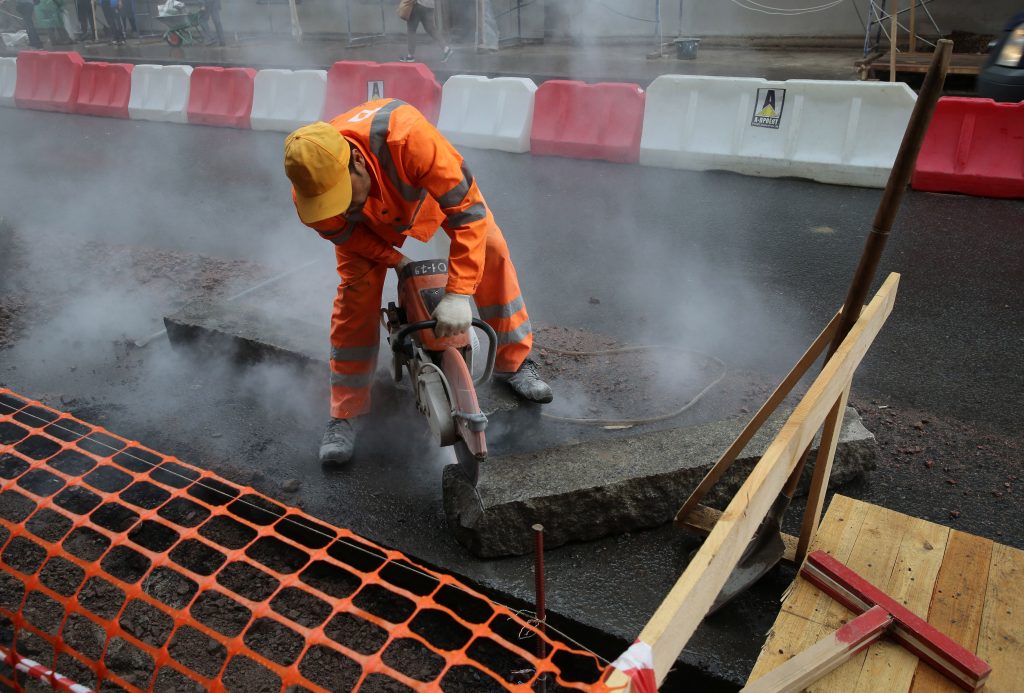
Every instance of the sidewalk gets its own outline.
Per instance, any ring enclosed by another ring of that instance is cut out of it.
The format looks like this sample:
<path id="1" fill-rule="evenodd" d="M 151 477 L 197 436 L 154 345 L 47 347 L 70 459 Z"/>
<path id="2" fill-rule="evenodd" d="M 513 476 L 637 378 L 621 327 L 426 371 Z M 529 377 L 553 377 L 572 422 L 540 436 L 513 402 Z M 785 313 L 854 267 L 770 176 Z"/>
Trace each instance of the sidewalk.
<path id="1" fill-rule="evenodd" d="M 453 74 L 528 77 L 539 83 L 553 78 L 636 83 L 644 87 L 661 74 L 678 74 L 759 77 L 775 80 L 796 79 L 826 79 L 853 80 L 857 78 L 854 62 L 862 56 L 858 42 L 848 39 L 831 40 L 833 48 L 822 45 L 829 42 L 803 39 L 708 39 L 701 43 L 695 60 L 678 59 L 670 43 L 658 57 L 657 44 L 653 38 L 611 41 L 589 44 L 549 41 L 505 48 L 493 53 L 477 53 L 474 47 L 454 43 L 455 53 L 447 63 L 440 63 L 440 49 L 422 36 L 416 55 L 443 81 Z M 348 47 L 344 36 L 306 36 L 301 45 L 284 36 L 267 36 L 231 41 L 227 47 L 203 46 L 171 47 L 159 37 L 129 40 L 127 46 L 117 47 L 104 43 L 81 43 L 59 48 L 78 52 L 88 60 L 137 63 L 242 66 L 257 68 L 327 69 L 338 60 L 390 62 L 405 54 L 405 36 L 389 35 L 367 45 Z M 5 56 L 15 52 L 5 49 Z"/>

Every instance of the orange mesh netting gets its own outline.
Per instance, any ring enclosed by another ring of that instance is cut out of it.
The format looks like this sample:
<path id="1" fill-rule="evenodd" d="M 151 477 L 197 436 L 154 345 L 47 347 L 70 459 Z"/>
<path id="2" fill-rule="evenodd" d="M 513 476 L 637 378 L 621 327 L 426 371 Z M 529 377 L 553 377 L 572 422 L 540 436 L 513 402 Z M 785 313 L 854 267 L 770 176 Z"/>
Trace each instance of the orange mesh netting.
<path id="1" fill-rule="evenodd" d="M 247 693 L 320 691 L 497 690 L 588 690 L 603 672 L 597 658 L 548 638 L 545 658 L 531 653 L 540 635 L 525 619 L 454 580 L 345 530 L 325 524 L 262 495 L 0 388 L 0 654 L 12 650 L 81 684 L 105 691 L 243 691 Z M 29 684 L 9 666 L 2 666 L 0 682 L 18 689 Z M 35 690 L 50 690 L 51 683 L 34 683 Z"/>

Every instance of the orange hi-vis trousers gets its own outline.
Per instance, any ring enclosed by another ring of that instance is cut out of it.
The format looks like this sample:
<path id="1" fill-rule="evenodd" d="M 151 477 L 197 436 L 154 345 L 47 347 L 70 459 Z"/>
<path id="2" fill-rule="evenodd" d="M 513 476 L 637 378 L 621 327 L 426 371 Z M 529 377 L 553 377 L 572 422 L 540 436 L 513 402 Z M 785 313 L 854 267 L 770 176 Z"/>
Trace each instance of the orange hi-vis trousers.
<path id="1" fill-rule="evenodd" d="M 337 266 L 340 282 L 333 309 L 331 329 L 331 416 L 335 418 L 350 418 L 367 413 L 370 408 L 370 393 L 375 371 L 380 340 L 380 310 L 384 283 L 388 267 L 381 263 L 344 251 L 344 246 L 336 246 Z M 499 228 L 491 222 L 486 233 L 484 269 L 481 280 L 474 297 L 481 318 L 495 329 L 498 342 L 495 370 L 501 372 L 515 372 L 532 349 L 532 329 L 506 242 Z"/>

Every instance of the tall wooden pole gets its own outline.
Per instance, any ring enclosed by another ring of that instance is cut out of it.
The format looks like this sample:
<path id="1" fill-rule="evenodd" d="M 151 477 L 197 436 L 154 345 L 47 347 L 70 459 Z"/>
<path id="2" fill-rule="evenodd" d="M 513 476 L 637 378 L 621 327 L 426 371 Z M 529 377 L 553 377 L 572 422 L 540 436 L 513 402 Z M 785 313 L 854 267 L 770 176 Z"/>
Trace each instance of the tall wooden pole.
<path id="1" fill-rule="evenodd" d="M 891 20 L 890 37 L 890 70 L 889 81 L 893 84 L 896 80 L 896 62 L 897 42 L 898 14 L 899 0 L 891 0 L 890 7 Z"/>

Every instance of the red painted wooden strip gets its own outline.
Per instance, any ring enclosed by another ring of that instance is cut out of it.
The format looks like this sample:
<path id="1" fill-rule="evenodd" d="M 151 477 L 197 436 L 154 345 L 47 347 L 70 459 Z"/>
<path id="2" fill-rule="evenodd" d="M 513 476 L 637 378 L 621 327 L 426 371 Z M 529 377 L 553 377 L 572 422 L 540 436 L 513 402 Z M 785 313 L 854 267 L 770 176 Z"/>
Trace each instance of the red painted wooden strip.
<path id="1" fill-rule="evenodd" d="M 822 551 L 816 551 L 808 555 L 800 574 L 852 611 L 860 613 L 877 604 L 893 615 L 895 622 L 892 636 L 908 649 L 940 670 L 956 683 L 968 690 L 978 690 L 991 672 L 991 667 L 977 656 L 936 629 L 840 562 Z"/>
<path id="2" fill-rule="evenodd" d="M 834 636 L 836 640 L 850 646 L 850 650 L 855 650 L 874 641 L 877 635 L 887 629 L 893 621 L 893 616 L 881 606 L 874 606 L 835 631 Z"/>

